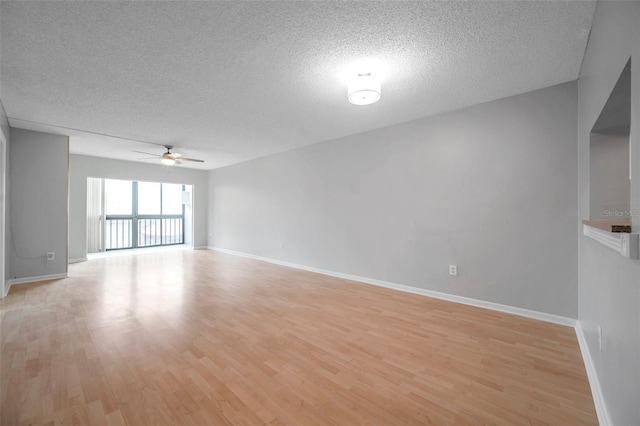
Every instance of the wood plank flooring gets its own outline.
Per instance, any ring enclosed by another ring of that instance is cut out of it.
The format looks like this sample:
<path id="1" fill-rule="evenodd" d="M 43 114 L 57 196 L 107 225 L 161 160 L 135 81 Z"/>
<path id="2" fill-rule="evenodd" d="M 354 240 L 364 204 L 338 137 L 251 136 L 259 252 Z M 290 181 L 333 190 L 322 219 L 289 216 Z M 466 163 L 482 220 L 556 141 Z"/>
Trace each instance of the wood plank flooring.
<path id="1" fill-rule="evenodd" d="M 598 424 L 582 358 L 573 329 L 519 317 L 339 279 L 211 251 L 178 251 L 100 259 L 71 265 L 69 279 L 13 286 L 9 295 L 1 303 L 1 425 L 96 424 L 158 425 L 279 424 L 299 425 L 494 424 L 577 425 Z"/>

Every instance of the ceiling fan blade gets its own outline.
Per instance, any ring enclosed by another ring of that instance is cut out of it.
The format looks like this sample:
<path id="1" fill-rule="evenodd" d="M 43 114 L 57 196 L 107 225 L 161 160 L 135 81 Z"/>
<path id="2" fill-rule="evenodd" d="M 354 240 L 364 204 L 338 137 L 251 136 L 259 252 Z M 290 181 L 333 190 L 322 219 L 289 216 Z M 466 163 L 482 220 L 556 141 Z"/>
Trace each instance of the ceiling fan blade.
<path id="1" fill-rule="evenodd" d="M 134 150 L 133 151 L 133 152 L 149 155 L 151 155 L 157 158 L 157 157 L 161 157 L 161 155 L 159 155 L 151 153 L 145 152 Z"/>
<path id="2" fill-rule="evenodd" d="M 137 158 L 137 160 L 156 160 L 159 158 L 157 157 L 146 157 L 142 158 Z"/>
<path id="3" fill-rule="evenodd" d="M 182 162 L 181 161 L 176 159 L 175 162 L 175 164 L 182 164 Z"/>
<path id="4" fill-rule="evenodd" d="M 170 153 L 170 156 L 175 159 L 180 158 L 178 157 L 182 157 L 182 154 L 178 153 Z"/>
<path id="5" fill-rule="evenodd" d="M 190 158 L 182 157 L 179 159 L 183 161 L 199 162 L 203 163 L 205 161 L 203 160 Z"/>

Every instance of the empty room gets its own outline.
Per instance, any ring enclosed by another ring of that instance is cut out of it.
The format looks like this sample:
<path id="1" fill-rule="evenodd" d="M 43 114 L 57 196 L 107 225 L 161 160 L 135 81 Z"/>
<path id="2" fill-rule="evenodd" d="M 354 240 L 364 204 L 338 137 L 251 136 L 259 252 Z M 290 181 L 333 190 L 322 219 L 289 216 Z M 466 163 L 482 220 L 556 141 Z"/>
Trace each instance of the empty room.
<path id="1" fill-rule="evenodd" d="M 0 257 L 0 425 L 398 425 L 403 424 L 640 425 L 640 1 L 14 1 L 0 1 Z"/>

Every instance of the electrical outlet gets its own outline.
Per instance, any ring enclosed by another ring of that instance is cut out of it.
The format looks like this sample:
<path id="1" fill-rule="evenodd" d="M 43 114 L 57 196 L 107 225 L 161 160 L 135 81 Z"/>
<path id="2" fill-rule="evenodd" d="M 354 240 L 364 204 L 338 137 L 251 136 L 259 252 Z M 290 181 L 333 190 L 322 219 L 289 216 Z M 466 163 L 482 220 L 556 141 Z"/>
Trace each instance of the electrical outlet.
<path id="1" fill-rule="evenodd" d="M 457 265 L 449 265 L 449 275 L 453 276 L 457 276 Z"/>
<path id="2" fill-rule="evenodd" d="M 55 253 L 53 252 L 47 252 L 46 257 L 47 261 L 53 261 L 55 258 Z"/>

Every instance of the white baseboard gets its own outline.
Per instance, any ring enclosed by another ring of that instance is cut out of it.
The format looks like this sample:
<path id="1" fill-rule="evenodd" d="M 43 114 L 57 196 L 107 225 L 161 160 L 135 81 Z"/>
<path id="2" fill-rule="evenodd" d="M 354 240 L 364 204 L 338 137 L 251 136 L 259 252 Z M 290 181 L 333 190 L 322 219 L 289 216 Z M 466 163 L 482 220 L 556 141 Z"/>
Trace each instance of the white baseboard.
<path id="1" fill-rule="evenodd" d="M 68 273 L 62 273 L 58 274 L 54 274 L 22 278 L 12 279 L 8 281 L 10 286 L 16 284 L 20 284 L 36 282 L 42 281 L 53 280 L 59 279 L 68 278 Z"/>
<path id="2" fill-rule="evenodd" d="M 599 423 L 602 426 L 611 426 L 612 424 L 606 405 L 593 360 L 591 356 L 583 329 L 580 321 L 577 321 L 575 329 L 579 345 L 584 362 L 597 414 Z"/>
<path id="3" fill-rule="evenodd" d="M 192 248 L 195 250 L 207 250 L 211 249 L 207 246 L 196 246 Z"/>
<path id="4" fill-rule="evenodd" d="M 4 284 L 3 291 L 3 298 L 7 296 L 11 287 L 11 284 L 9 280 L 5 280 L 7 281 L 3 281 L 3 286 Z"/>
<path id="5" fill-rule="evenodd" d="M 68 264 L 79 263 L 79 262 L 83 262 L 87 261 L 87 258 L 85 257 L 83 258 L 76 258 L 70 259 L 68 260 Z"/>
<path id="6" fill-rule="evenodd" d="M 435 291 L 389 282 L 358 276 L 336 272 L 287 262 L 221 248 L 209 246 L 208 249 L 221 252 L 268 262 L 297 269 L 304 270 L 321 274 L 360 282 L 425 296 L 492 310 L 503 312 L 553 323 L 572 327 L 576 327 L 576 320 L 571 318 L 535 311 L 492 302 L 460 296 Z"/>

